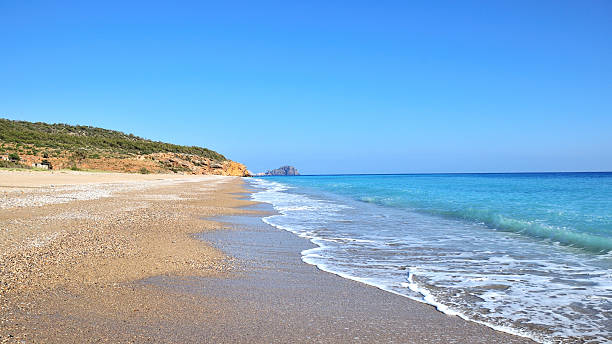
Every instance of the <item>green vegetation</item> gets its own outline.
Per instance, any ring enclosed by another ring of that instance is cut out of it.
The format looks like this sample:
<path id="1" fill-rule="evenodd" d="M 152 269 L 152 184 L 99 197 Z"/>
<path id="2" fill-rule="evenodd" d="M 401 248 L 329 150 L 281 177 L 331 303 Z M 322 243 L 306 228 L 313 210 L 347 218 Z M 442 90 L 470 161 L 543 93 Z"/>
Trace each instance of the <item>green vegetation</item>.
<path id="1" fill-rule="evenodd" d="M 188 172 L 190 172 L 190 169 L 186 167 L 180 166 L 175 166 L 173 167 L 169 167 L 169 170 L 175 173 Z"/>
<path id="2" fill-rule="evenodd" d="M 141 155 L 155 153 L 176 153 L 189 154 L 220 161 L 227 160 L 224 156 L 214 151 L 205 148 L 193 146 L 184 146 L 154 141 L 116 131 L 88 126 L 76 126 L 64 124 L 50 124 L 38 122 L 16 121 L 0 118 L 0 139 L 3 149 L 8 149 L 3 143 L 14 145 L 16 150 L 23 152 L 32 151 L 36 152 L 41 151 L 50 152 L 49 155 L 56 156 L 62 151 L 72 152 L 72 160 L 79 161 L 89 156 L 99 156 L 99 151 L 116 155 Z"/>
<path id="3" fill-rule="evenodd" d="M 15 169 L 13 168 L 24 169 L 30 169 L 31 167 L 25 165 L 17 162 L 18 161 L 10 161 L 0 160 L 0 168 L 8 168 Z"/>
<path id="4" fill-rule="evenodd" d="M 148 174 L 150 173 L 148 169 L 144 167 L 142 168 L 141 168 L 139 172 L 142 174 Z"/>
<path id="5" fill-rule="evenodd" d="M 10 155 L 9 153 L 8 159 L 9 157 L 10 161 L 14 161 L 15 162 L 20 160 L 20 158 L 18 154 L 16 153 L 11 153 Z"/>

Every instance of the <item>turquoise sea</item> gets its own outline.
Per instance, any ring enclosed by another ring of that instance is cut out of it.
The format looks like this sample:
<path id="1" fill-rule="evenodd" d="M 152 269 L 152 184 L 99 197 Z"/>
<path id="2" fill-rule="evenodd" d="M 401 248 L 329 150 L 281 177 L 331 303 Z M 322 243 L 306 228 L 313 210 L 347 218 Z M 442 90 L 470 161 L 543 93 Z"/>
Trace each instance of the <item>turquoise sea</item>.
<path id="1" fill-rule="evenodd" d="M 272 204 L 279 214 L 264 218 L 265 222 L 311 240 L 318 247 L 302 252 L 303 260 L 326 271 L 436 306 L 440 311 L 484 324 L 500 330 L 530 337 L 540 342 L 583 342 L 602 343 L 612 341 L 612 173 L 514 173 L 508 174 L 336 175 L 332 176 L 267 177 L 251 179 L 250 183 L 255 190 L 252 199 Z"/>

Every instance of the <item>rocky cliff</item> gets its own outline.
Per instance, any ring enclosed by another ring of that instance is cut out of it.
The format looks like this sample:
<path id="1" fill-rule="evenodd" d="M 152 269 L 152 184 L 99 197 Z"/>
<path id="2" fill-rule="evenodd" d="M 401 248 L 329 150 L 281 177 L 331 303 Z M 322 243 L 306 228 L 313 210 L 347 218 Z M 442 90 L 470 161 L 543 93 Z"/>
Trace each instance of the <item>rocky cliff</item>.
<path id="1" fill-rule="evenodd" d="M 227 159 L 221 154 L 203 147 L 179 145 L 145 139 L 131 134 L 100 128 L 85 126 L 9 120 L 0 118 L 0 167 L 10 167 L 54 169 L 93 170 L 139 173 L 159 173 L 208 174 L 236 176 L 249 176 L 250 174 L 244 165 Z"/>
<path id="2" fill-rule="evenodd" d="M 40 166 L 44 164 L 55 170 L 65 169 L 94 170 L 134 173 L 172 173 L 202 175 L 208 174 L 230 176 L 251 176 L 245 165 L 230 160 L 218 161 L 190 154 L 170 153 L 157 153 L 125 157 L 94 157 L 76 158 L 70 153 L 56 157 L 44 157 L 35 155 L 25 154 L 20 155 L 19 164 L 24 167 Z"/>

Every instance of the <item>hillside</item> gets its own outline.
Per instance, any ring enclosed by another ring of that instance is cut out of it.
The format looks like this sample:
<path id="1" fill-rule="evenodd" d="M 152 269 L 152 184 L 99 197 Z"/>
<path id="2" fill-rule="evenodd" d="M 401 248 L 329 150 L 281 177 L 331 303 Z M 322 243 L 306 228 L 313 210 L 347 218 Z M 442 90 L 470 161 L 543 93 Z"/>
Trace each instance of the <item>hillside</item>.
<path id="1" fill-rule="evenodd" d="M 195 146 L 185 146 L 155 141 L 117 131 L 87 126 L 61 124 L 35 123 L 24 121 L 17 121 L 0 118 L 0 167 L 33 167 L 59 169 L 90 169 L 123 172 L 158 173 L 166 173 L 170 172 L 192 174 L 247 175 L 246 166 L 226 159 L 223 155 L 209 149 Z"/>

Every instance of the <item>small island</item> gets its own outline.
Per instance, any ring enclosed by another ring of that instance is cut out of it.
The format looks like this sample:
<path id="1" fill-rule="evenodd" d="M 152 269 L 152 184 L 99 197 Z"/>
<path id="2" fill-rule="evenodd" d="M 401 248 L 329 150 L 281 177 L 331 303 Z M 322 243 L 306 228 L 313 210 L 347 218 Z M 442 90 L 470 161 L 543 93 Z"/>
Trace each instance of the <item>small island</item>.
<path id="1" fill-rule="evenodd" d="M 300 174 L 296 168 L 292 166 L 286 165 L 280 167 L 276 169 L 270 170 L 264 173 L 259 173 L 255 175 L 259 176 L 299 176 Z"/>

